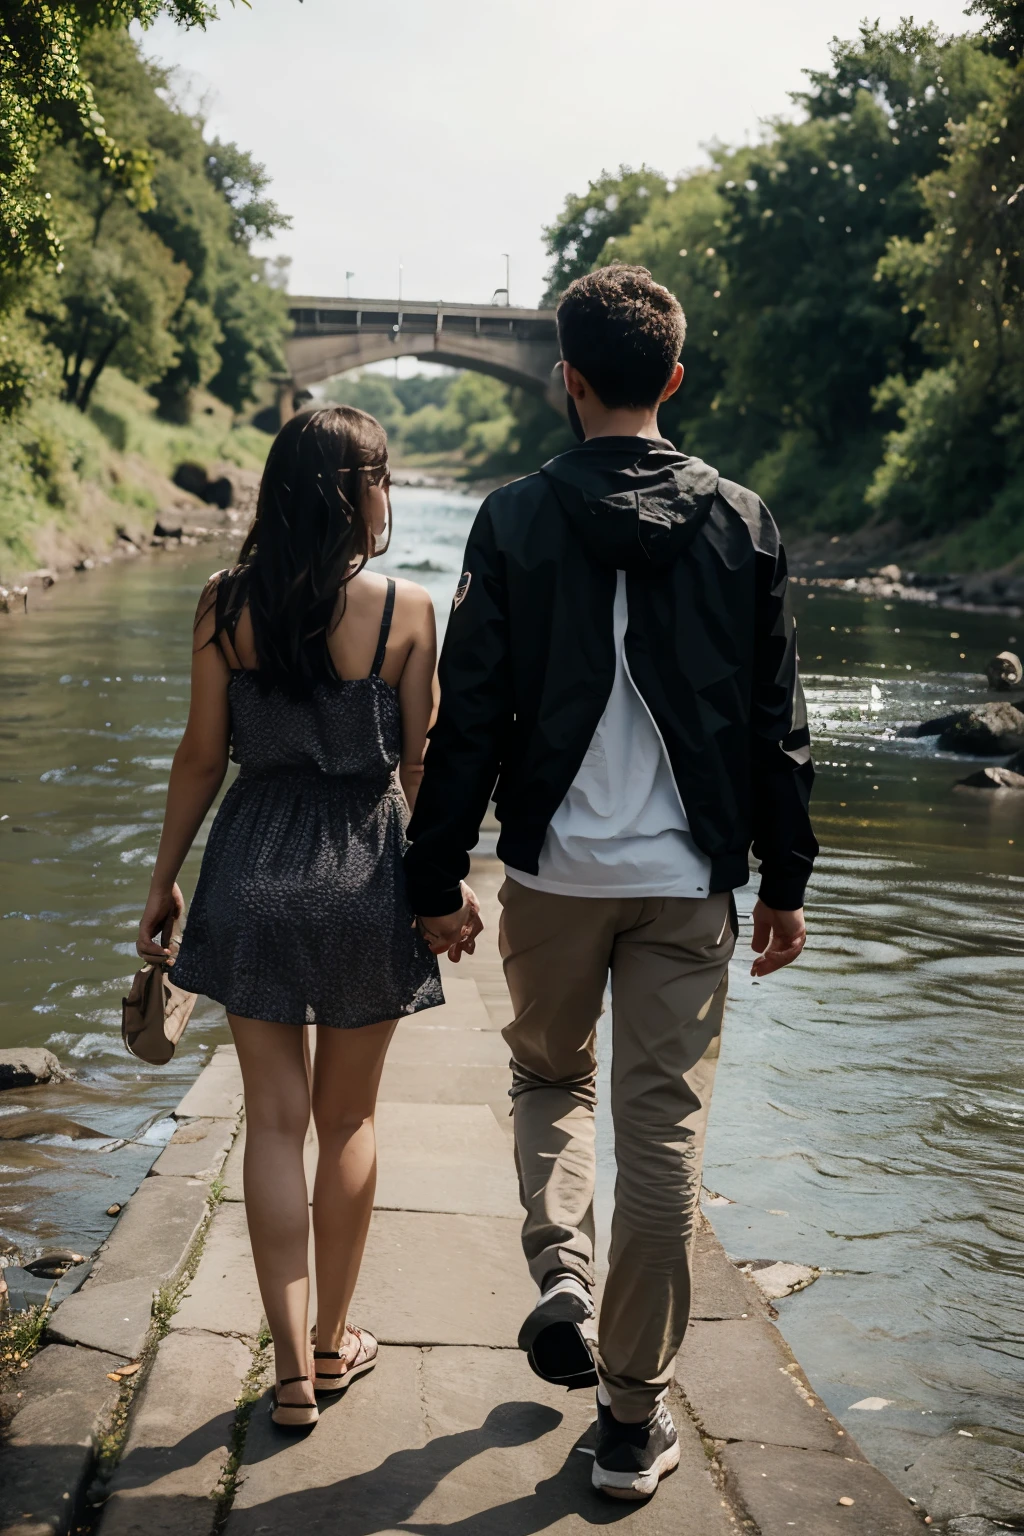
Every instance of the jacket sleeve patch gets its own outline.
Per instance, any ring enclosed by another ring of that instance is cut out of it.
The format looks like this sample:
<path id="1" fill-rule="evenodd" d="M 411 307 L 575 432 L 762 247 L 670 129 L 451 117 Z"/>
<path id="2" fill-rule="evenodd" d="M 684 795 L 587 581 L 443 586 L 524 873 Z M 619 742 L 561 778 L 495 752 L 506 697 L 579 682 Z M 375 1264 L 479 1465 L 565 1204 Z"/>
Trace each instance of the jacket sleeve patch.
<path id="1" fill-rule="evenodd" d="M 453 601 L 453 611 L 457 609 L 465 599 L 468 593 L 471 582 L 471 573 L 467 571 L 462 574 L 457 586 Z"/>

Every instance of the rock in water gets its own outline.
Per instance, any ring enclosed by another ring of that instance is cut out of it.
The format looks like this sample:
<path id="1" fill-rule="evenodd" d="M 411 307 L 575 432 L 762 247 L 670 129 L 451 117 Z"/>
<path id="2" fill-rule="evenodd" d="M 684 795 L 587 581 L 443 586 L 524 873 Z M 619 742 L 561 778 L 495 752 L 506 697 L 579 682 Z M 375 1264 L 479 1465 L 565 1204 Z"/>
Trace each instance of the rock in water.
<path id="1" fill-rule="evenodd" d="M 939 737 L 939 746 L 947 750 L 986 756 L 995 756 L 1013 753 L 1024 749 L 1024 713 L 1008 702 L 982 704 L 957 712 L 949 721 Z"/>
<path id="2" fill-rule="evenodd" d="M 985 669 L 989 685 L 993 689 L 999 691 L 1007 691 L 1021 684 L 1024 679 L 1024 668 L 1020 659 L 1015 653 L 1003 651 L 990 660 Z"/>
<path id="3" fill-rule="evenodd" d="M 1024 1452 L 1006 1442 L 1017 1438 L 1000 1431 L 973 1425 L 971 1438 L 962 1438 L 954 1433 L 942 1435 L 931 1441 L 901 1480 L 901 1488 L 929 1512 L 935 1521 L 953 1520 L 968 1515 L 997 1522 L 1016 1523 L 1024 1506 Z"/>
<path id="4" fill-rule="evenodd" d="M 807 1287 L 820 1277 L 821 1270 L 809 1266 L 780 1261 L 756 1260 L 738 1264 L 741 1272 L 749 1274 L 765 1297 L 770 1300 L 781 1299 Z"/>
<path id="5" fill-rule="evenodd" d="M 47 1082 L 62 1082 L 74 1076 L 73 1072 L 63 1067 L 56 1056 L 48 1049 L 23 1047 L 0 1051 L 0 1090 L 10 1088 L 20 1088 Z"/>
<path id="6" fill-rule="evenodd" d="M 115 1139 L 107 1136 L 101 1131 L 94 1129 L 63 1115 L 44 1112 L 6 1114 L 0 1120 L 0 1141 L 26 1140 L 38 1136 L 65 1136 L 72 1140 L 91 1140 L 110 1141 Z"/>
<path id="7" fill-rule="evenodd" d="M 1000 767 L 986 767 L 958 782 L 955 787 L 959 789 L 986 790 L 1019 792 L 1024 791 L 1024 774 Z"/>

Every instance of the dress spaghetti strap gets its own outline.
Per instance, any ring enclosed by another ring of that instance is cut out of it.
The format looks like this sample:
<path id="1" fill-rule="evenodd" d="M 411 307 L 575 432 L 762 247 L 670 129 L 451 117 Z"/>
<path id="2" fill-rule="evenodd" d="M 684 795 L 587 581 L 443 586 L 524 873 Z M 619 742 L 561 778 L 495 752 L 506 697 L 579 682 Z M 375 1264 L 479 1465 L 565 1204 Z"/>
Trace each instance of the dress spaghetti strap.
<path id="1" fill-rule="evenodd" d="M 393 578 L 387 578 L 387 590 L 381 623 L 378 644 L 371 672 L 371 676 L 379 676 L 384 661 L 394 608 L 396 584 Z"/>

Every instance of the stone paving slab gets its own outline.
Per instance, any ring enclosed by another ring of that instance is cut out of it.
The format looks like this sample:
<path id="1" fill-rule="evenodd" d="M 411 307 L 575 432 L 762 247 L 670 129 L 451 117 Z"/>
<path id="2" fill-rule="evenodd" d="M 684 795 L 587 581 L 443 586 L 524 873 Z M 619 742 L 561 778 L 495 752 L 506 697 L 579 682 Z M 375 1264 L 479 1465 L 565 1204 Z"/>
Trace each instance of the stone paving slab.
<path id="1" fill-rule="evenodd" d="M 720 1454 L 729 1490 L 734 1493 L 763 1536 L 922 1536 L 923 1526 L 906 1499 L 881 1472 L 866 1463 L 823 1452 L 756 1444 L 738 1444 L 726 1447 Z M 853 1499 L 851 1507 L 838 1504 L 842 1497 Z"/>
<path id="2" fill-rule="evenodd" d="M 47 1336 L 55 1340 L 123 1354 L 133 1359 L 141 1352 L 151 1321 L 153 1297 L 165 1286 L 176 1281 L 206 1219 L 208 1187 L 203 1181 L 166 1178 L 146 1179 L 128 1203 L 106 1244 L 100 1250 L 86 1283 L 57 1307 L 47 1323 Z"/>
<path id="3" fill-rule="evenodd" d="M 817 1397 L 811 1393 L 783 1338 L 768 1320 L 752 1318 L 693 1323 L 688 1330 L 676 1366 L 676 1378 L 704 1432 L 715 1440 L 747 1441 L 836 1452 L 841 1456 L 859 1454 L 853 1442 L 829 1416 Z"/>
<path id="4" fill-rule="evenodd" d="M 398 1025 L 387 1055 L 387 1064 L 425 1068 L 444 1066 L 456 1068 L 479 1067 L 496 1069 L 510 1075 L 510 1051 L 501 1034 L 492 1030 L 458 1028 L 442 1025 L 408 1023 L 404 1021 Z"/>
<path id="5" fill-rule="evenodd" d="M 396 1536 L 399 1531 L 441 1530 L 448 1536 L 581 1536 L 592 1527 L 617 1524 L 628 1515 L 631 1536 L 728 1536 L 735 1531 L 712 1484 L 698 1437 L 684 1419 L 680 1422 L 683 1456 L 679 1472 L 664 1482 L 658 1498 L 644 1506 L 628 1506 L 601 1499 L 590 1487 L 593 1404 L 590 1394 L 567 1394 L 534 1378 L 518 1351 L 447 1348 L 422 1350 L 386 1349 L 375 1372 L 324 1411 L 314 1436 L 287 1439 L 270 1424 L 266 1399 L 256 1407 L 250 1426 L 238 1491 L 225 1536 L 338 1536 Z"/>
<path id="6" fill-rule="evenodd" d="M 216 1209 L 207 1234 L 200 1263 L 171 1321 L 171 1331 L 204 1330 L 213 1334 L 233 1335 L 254 1339 L 259 1334 L 263 1316 L 246 1224 L 244 1205 L 223 1202 Z"/>
<path id="7" fill-rule="evenodd" d="M 510 1149 L 488 1106 L 380 1102 L 377 1111 L 379 1163 L 375 1206 L 379 1209 L 434 1211 L 480 1216 L 520 1217 L 520 1210 Z"/>
<path id="8" fill-rule="evenodd" d="M 709 1227 L 695 1234 L 693 1253 L 693 1294 L 691 1306 L 691 1320 L 739 1319 L 766 1315 L 766 1304 L 755 1284 L 740 1272 L 727 1256 L 720 1242 Z"/>
<path id="9" fill-rule="evenodd" d="M 398 1211 L 379 1211 L 375 1214 L 370 1239 L 350 1313 L 356 1322 L 369 1328 L 381 1341 L 396 1344 L 456 1344 L 514 1348 L 521 1321 L 537 1296 L 528 1275 L 519 1244 L 520 1223 L 509 1219 Z"/>
<path id="10" fill-rule="evenodd" d="M 389 1058 L 385 1063 L 380 1090 L 381 1099 L 393 1102 L 426 1102 L 452 1104 L 507 1103 L 507 1093 L 510 1082 L 510 1070 L 483 1066 L 415 1065 L 393 1060 Z"/>
<path id="11" fill-rule="evenodd" d="M 99 1536 L 209 1536 L 217 1511 L 213 1499 L 230 1452 L 238 1394 L 253 1362 L 250 1349 L 238 1339 L 200 1333 L 172 1332 L 161 1343 L 144 1387 L 133 1404 L 130 1431 L 99 1526 Z"/>
<path id="12" fill-rule="evenodd" d="M 91 1274 L 81 1294 L 102 1285 L 137 1278 L 153 1280 L 154 1289 L 176 1279 L 207 1215 L 208 1189 L 203 1181 L 173 1178 L 146 1178 L 125 1207 L 105 1244 L 98 1251 Z"/>
<path id="13" fill-rule="evenodd" d="M 82 1290 L 63 1302 L 47 1322 L 46 1337 L 50 1340 L 118 1354 L 124 1360 L 137 1359 L 142 1353 L 151 1327 L 154 1287 L 148 1279 L 140 1278 Z"/>
<path id="14" fill-rule="evenodd" d="M 204 1069 L 172 1113 L 177 1119 L 225 1119 L 236 1121 L 242 1107 L 242 1079 L 234 1047 L 218 1047 Z"/>
<path id="15" fill-rule="evenodd" d="M 151 1169 L 151 1175 L 201 1179 L 209 1182 L 219 1174 L 231 1147 L 234 1131 L 234 1122 L 230 1120 L 202 1118 L 189 1121 L 181 1124 Z"/>
<path id="16" fill-rule="evenodd" d="M 375 1205 L 377 1209 L 420 1210 L 484 1216 L 520 1217 L 511 1147 L 488 1106 L 475 1104 L 426 1104 L 412 1101 L 396 1104 L 379 1101 L 377 1108 L 379 1163 Z M 242 1166 L 246 1134 L 244 1124 L 236 1139 L 223 1170 L 223 1200 L 231 1202 L 243 1201 Z M 311 1200 L 318 1145 L 311 1129 L 304 1150 L 307 1186 Z"/>
<path id="17" fill-rule="evenodd" d="M 0 1534 L 63 1532 L 78 1509 L 92 1475 L 95 1438 L 106 1428 L 119 1395 L 119 1384 L 108 1379 L 106 1374 L 126 1360 L 121 1356 L 53 1343 L 39 1352 L 18 1379 L 18 1393 L 5 1394 L 5 1406 L 18 1408 L 3 1448 L 0 1484 Z"/>

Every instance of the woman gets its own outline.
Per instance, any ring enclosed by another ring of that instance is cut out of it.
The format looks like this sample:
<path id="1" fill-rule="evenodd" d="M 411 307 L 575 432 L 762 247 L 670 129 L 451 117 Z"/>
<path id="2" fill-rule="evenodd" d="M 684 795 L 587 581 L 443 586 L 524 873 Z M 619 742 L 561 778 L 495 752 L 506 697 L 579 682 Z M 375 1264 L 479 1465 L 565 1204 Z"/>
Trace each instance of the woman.
<path id="1" fill-rule="evenodd" d="M 268 455 L 255 519 L 235 567 L 212 578 L 201 596 L 194 625 L 191 705 L 185 734 L 174 758 L 162 836 L 137 947 L 143 958 L 168 956 L 173 927 L 184 909 L 176 875 L 225 777 L 230 752 L 241 768 L 213 823 L 174 974 L 175 983 L 225 1005 L 243 1076 L 246 1115 L 245 1204 L 257 1275 L 275 1350 L 274 1420 L 285 1427 L 304 1428 L 317 1421 L 316 1392 L 338 1390 L 376 1363 L 377 1341 L 346 1320 L 371 1217 L 375 1180 L 374 1108 L 384 1060 L 397 1018 L 444 1002 L 435 957 L 407 907 L 401 871 L 405 817 L 394 769 L 410 806 L 415 802 L 435 699 L 436 637 L 431 599 L 419 585 L 374 574 L 366 568 L 389 528 L 387 438 L 377 420 L 354 408 L 331 407 L 298 414 L 282 428 Z M 308 1328 L 308 1209 L 302 1150 L 312 1109 L 319 1151 L 312 1203 L 318 1313 L 312 1362 Z M 316 1025 L 316 1050 L 311 1065 L 306 1025 Z M 470 949 L 475 917 L 462 932 Z"/>

